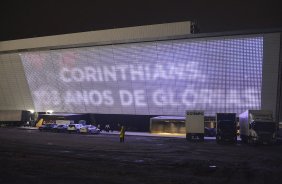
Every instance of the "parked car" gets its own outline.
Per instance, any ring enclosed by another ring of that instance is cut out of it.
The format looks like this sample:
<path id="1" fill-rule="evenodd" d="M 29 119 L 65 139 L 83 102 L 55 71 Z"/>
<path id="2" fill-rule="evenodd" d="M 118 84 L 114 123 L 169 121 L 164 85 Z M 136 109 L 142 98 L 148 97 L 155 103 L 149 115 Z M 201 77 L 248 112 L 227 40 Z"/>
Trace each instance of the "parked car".
<path id="1" fill-rule="evenodd" d="M 88 133 L 88 129 L 89 125 L 85 125 L 83 126 L 79 129 L 80 134 L 81 133 Z"/>
<path id="2" fill-rule="evenodd" d="M 100 129 L 93 125 L 90 125 L 88 128 L 88 133 L 93 134 L 98 134 L 102 131 Z"/>
<path id="3" fill-rule="evenodd" d="M 93 125 L 87 125 L 83 126 L 79 129 L 80 133 L 85 133 L 96 134 L 100 133 L 101 130 L 95 126 Z"/>
<path id="4" fill-rule="evenodd" d="M 41 131 L 52 131 L 52 129 L 58 125 L 54 124 L 45 124 L 43 125 L 42 125 L 38 128 L 40 132 Z"/>
<path id="5" fill-rule="evenodd" d="M 67 132 L 68 125 L 66 124 L 62 124 L 58 125 L 55 127 L 53 129 L 54 132 Z"/>
<path id="6" fill-rule="evenodd" d="M 80 128 L 84 125 L 78 124 L 69 124 L 67 128 L 68 133 L 70 133 L 75 132 L 75 133 L 79 132 Z"/>

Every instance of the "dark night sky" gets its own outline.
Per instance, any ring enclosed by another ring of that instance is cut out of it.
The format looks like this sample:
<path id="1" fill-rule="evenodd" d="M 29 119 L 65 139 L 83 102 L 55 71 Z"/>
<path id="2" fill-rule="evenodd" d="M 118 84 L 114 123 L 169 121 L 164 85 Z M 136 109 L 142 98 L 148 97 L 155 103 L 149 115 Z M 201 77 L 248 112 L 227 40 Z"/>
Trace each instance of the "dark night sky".
<path id="1" fill-rule="evenodd" d="M 278 5 L 277 1 L 241 0 L 192 0 L 180 1 L 174 0 L 166 1 L 150 0 L 152 1 L 116 0 L 108 1 L 82 0 L 73 2 L 69 0 L 45 1 L 31 1 L 26 0 L 20 1 L 1 1 L 1 9 L 0 14 L 1 19 L 0 40 L 7 40 L 61 34 L 97 30 L 122 27 L 171 22 L 197 19 L 199 23 L 201 33 L 242 30 L 282 28 L 282 14 L 281 6 Z"/>

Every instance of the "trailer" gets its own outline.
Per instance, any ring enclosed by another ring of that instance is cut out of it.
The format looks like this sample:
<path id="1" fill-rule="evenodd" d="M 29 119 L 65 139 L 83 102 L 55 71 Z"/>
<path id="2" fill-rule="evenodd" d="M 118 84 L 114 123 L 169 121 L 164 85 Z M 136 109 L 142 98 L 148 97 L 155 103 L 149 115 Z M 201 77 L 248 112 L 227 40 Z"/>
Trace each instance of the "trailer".
<path id="1" fill-rule="evenodd" d="M 243 113 L 239 115 L 240 131 L 240 136 L 243 142 L 252 144 L 259 143 L 268 144 L 272 144 L 276 142 L 277 136 L 277 123 L 273 120 L 273 116 L 272 111 L 264 110 L 248 110 Z"/>
<path id="2" fill-rule="evenodd" d="M 202 111 L 186 111 L 185 128 L 186 126 L 186 138 L 187 140 L 196 141 L 204 141 L 204 112 Z"/>
<path id="3" fill-rule="evenodd" d="M 279 122 L 278 125 L 278 135 L 279 139 L 282 139 L 282 122 Z"/>
<path id="4" fill-rule="evenodd" d="M 17 126 L 26 125 L 27 123 L 31 121 L 32 113 L 30 111 L 22 110 L 0 110 L 0 125 L 3 126 Z"/>
<path id="5" fill-rule="evenodd" d="M 222 142 L 229 143 L 236 143 L 237 141 L 237 128 L 236 113 L 217 113 L 216 116 L 216 139 L 217 143 L 224 143 Z"/>

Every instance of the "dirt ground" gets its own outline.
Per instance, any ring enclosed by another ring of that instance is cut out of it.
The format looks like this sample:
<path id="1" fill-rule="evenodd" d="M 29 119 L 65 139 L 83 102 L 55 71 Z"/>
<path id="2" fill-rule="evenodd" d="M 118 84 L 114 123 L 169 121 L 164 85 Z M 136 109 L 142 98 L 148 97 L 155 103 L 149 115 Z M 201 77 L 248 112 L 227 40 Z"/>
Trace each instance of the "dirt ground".
<path id="1" fill-rule="evenodd" d="M 188 183 L 192 184 L 227 183 L 241 184 L 246 183 L 253 183 L 257 184 L 264 183 L 282 183 L 282 144 L 270 146 L 265 145 L 257 146 L 251 146 L 239 143 L 235 145 L 219 145 L 213 140 L 197 143 L 188 142 L 183 138 L 146 137 L 142 136 L 125 136 L 125 143 L 120 143 L 118 135 L 107 135 L 103 134 L 95 135 L 86 135 L 59 133 L 41 132 L 35 130 L 22 130 L 15 128 L 0 128 L 0 183 L 6 184 L 11 183 L 27 183 L 31 184 L 44 183 L 84 183 L 141 184 L 180 184 Z"/>

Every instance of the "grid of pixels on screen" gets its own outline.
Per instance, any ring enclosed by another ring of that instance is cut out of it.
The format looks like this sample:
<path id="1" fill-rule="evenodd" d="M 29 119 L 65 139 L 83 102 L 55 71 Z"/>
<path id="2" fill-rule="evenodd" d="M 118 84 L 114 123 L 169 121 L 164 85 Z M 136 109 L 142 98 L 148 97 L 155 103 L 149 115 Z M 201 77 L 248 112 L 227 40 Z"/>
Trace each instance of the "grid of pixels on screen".
<path id="1" fill-rule="evenodd" d="M 263 37 L 193 40 L 188 39 L 150 42 L 133 43 L 47 51 L 29 52 L 20 55 L 25 69 L 26 75 L 33 99 L 36 111 L 54 110 L 56 112 L 97 113 L 109 114 L 184 115 L 185 110 L 204 110 L 206 115 L 213 115 L 218 112 L 231 112 L 240 113 L 248 109 L 261 109 L 261 90 L 263 51 Z"/>

